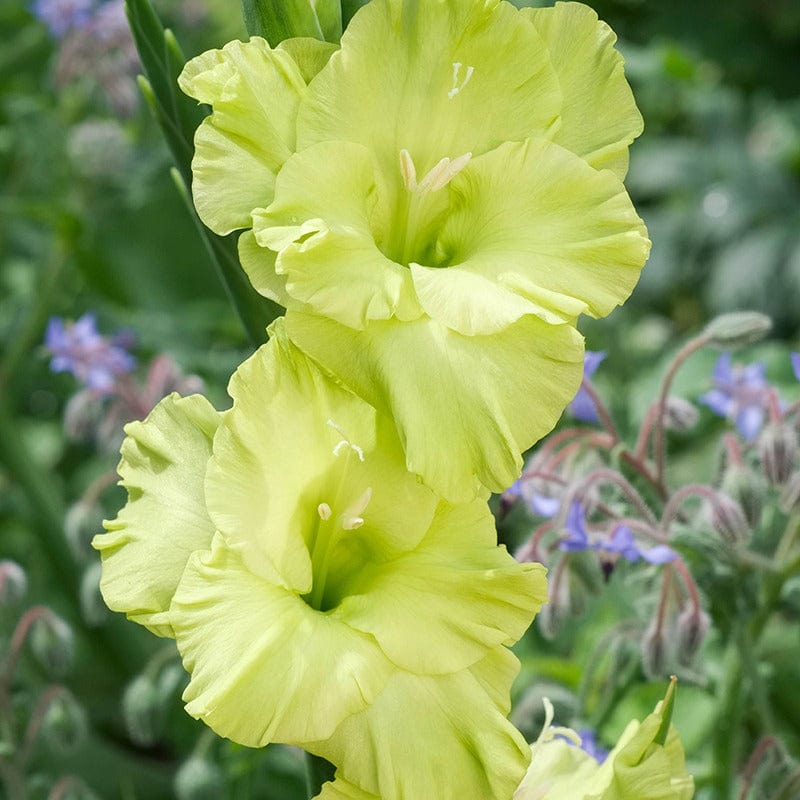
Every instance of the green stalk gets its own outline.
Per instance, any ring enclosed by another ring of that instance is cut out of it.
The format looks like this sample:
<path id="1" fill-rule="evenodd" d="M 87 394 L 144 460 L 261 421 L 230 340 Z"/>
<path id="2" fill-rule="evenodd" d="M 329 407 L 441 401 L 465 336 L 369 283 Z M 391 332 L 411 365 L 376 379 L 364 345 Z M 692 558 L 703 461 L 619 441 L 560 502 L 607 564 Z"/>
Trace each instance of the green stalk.
<path id="1" fill-rule="evenodd" d="M 335 767 L 324 759 L 309 753 L 305 753 L 306 781 L 309 800 L 317 796 L 320 792 L 323 784 L 334 779 Z"/>

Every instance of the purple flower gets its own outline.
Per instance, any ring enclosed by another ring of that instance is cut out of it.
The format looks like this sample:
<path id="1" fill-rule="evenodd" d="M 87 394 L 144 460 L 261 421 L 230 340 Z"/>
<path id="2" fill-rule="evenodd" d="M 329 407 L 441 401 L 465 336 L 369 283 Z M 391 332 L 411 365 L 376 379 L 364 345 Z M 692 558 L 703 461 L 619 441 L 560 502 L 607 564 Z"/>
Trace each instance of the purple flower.
<path id="1" fill-rule="evenodd" d="M 796 378 L 800 382 L 800 353 L 791 353 L 790 356 L 791 364 Z"/>
<path id="2" fill-rule="evenodd" d="M 598 742 L 594 731 L 587 728 L 581 728 L 577 732 L 581 740 L 581 749 L 594 759 L 600 764 L 604 762 L 608 755 L 609 751 L 600 746 Z"/>
<path id="3" fill-rule="evenodd" d="M 568 407 L 572 416 L 581 421 L 589 423 L 595 423 L 599 420 L 594 402 L 589 394 L 582 385 Z M 586 351 L 584 358 L 584 369 L 583 382 L 589 380 L 606 356 L 606 352 L 598 351 Z"/>
<path id="4" fill-rule="evenodd" d="M 713 389 L 697 399 L 717 414 L 733 421 L 745 440 L 750 441 L 755 439 L 763 424 L 767 407 L 769 385 L 766 379 L 764 362 L 758 362 L 745 366 L 733 365 L 731 353 L 723 353 L 719 358 L 712 373 Z"/>
<path id="5" fill-rule="evenodd" d="M 567 552 L 577 552 L 587 549 L 589 546 L 588 534 L 585 523 L 585 517 L 583 509 L 579 502 L 573 501 L 571 505 L 565 521 L 565 528 L 567 536 L 562 538 L 558 546 L 560 550 Z"/>
<path id="6" fill-rule="evenodd" d="M 616 554 L 633 563 L 641 558 L 651 564 L 664 564 L 672 561 L 678 556 L 671 548 L 665 545 L 659 545 L 645 549 L 638 546 L 631 530 L 625 524 L 620 524 L 615 527 L 607 541 L 595 545 L 596 549 L 609 553 Z"/>
<path id="7" fill-rule="evenodd" d="M 32 6 L 32 13 L 47 26 L 52 36 L 56 38 L 61 38 L 71 30 L 83 27 L 90 19 L 95 7 L 95 0 L 35 0 Z"/>
<path id="8" fill-rule="evenodd" d="M 130 372 L 135 367 L 135 360 L 125 348 L 98 333 L 94 315 L 87 313 L 73 323 L 65 322 L 59 317 L 51 317 L 46 330 L 45 345 L 52 355 L 50 367 L 53 372 L 68 371 L 95 393 L 101 395 L 112 393 L 117 378 Z"/>

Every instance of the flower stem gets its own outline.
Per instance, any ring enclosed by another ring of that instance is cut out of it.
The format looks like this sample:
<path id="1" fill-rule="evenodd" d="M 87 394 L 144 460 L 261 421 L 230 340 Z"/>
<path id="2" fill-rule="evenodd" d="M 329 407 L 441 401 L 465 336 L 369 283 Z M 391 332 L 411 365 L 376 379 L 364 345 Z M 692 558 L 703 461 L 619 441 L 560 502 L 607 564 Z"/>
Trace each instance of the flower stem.
<path id="1" fill-rule="evenodd" d="M 310 753 L 305 753 L 306 778 L 307 790 L 309 800 L 317 796 L 320 792 L 323 784 L 329 781 L 332 781 L 334 777 L 335 767 L 323 758 L 314 755 Z"/>

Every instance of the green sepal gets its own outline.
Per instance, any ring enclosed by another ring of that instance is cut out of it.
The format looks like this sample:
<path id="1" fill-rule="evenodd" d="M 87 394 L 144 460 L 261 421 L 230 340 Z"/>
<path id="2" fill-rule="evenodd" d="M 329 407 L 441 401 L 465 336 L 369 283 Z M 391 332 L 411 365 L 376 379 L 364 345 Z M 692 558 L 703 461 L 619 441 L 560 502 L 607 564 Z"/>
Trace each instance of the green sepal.
<path id="1" fill-rule="evenodd" d="M 676 678 L 672 676 L 661 707 L 661 713 L 662 717 L 660 727 L 654 739 L 654 743 L 662 746 L 665 744 L 670 727 L 674 707 L 677 682 Z"/>
<path id="2" fill-rule="evenodd" d="M 178 90 L 177 78 L 184 66 L 185 58 L 172 32 L 164 28 L 149 0 L 126 0 L 126 14 L 146 77 L 139 77 L 139 86 L 161 129 L 174 160 L 177 174 L 176 184 L 187 203 L 216 271 L 222 282 L 228 297 L 241 319 L 250 340 L 255 345 L 265 342 L 267 325 L 282 313 L 282 309 L 274 303 L 260 296 L 251 286 L 238 262 L 236 236 L 220 237 L 207 230 L 198 220 L 187 190 L 192 181 L 191 163 L 194 150 L 193 139 L 195 130 L 208 112 L 207 106 L 199 105 Z"/>
<path id="3" fill-rule="evenodd" d="M 338 42 L 342 33 L 342 14 L 339 0 L 260 0 L 242 0 L 243 16 L 248 33 L 252 36 L 263 36 L 273 48 L 286 39 L 296 37 L 310 37 L 329 42 Z"/>

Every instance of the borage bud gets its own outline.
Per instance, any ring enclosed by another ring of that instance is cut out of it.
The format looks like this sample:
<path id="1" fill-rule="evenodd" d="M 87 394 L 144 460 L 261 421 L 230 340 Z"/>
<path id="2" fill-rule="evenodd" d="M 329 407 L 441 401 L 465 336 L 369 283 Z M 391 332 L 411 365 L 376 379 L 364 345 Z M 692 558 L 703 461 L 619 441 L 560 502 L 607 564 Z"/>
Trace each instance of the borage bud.
<path id="1" fill-rule="evenodd" d="M 86 735 L 87 727 L 87 721 L 84 709 L 80 706 L 71 693 L 62 687 L 53 687 L 53 695 L 42 716 L 42 730 L 46 741 L 52 751 L 56 753 L 68 753 L 74 751 L 81 743 Z"/>
<path id="2" fill-rule="evenodd" d="M 47 608 L 43 608 L 41 613 L 32 624 L 30 634 L 30 648 L 37 661 L 49 675 L 60 676 L 67 672 L 72 662 L 74 649 L 73 634 L 67 623 Z"/>
<path id="3" fill-rule="evenodd" d="M 136 744 L 143 747 L 150 747 L 157 742 L 163 728 L 165 712 L 165 707 L 156 683 L 147 674 L 142 674 L 133 679 L 127 686 L 123 694 L 122 703 L 123 719 L 130 738 Z"/>
<path id="4" fill-rule="evenodd" d="M 787 515 L 800 513 L 800 472 L 794 472 L 789 478 L 784 486 L 779 499 L 779 507 L 782 512 Z"/>
<path id="5" fill-rule="evenodd" d="M 679 615 L 677 621 L 677 654 L 681 665 L 690 666 L 704 641 L 710 626 L 709 616 L 700 608 L 694 605 L 688 605 Z"/>
<path id="6" fill-rule="evenodd" d="M 72 505 L 66 512 L 64 524 L 64 532 L 68 543 L 76 559 L 81 562 L 85 562 L 89 556 L 94 555 L 90 542 L 96 533 L 102 530 L 103 512 L 97 504 L 80 500 Z"/>
<path id="7" fill-rule="evenodd" d="M 21 566 L 15 562 L 10 560 L 0 561 L 0 607 L 8 606 L 12 606 L 19 602 L 25 594 L 27 587 L 27 578 L 25 573 Z"/>
<path id="8" fill-rule="evenodd" d="M 87 625 L 91 627 L 99 627 L 108 619 L 109 611 L 102 598 L 100 587 L 101 565 L 99 561 L 90 565 L 82 574 L 79 590 L 79 600 L 83 617 Z"/>
<path id="9" fill-rule="evenodd" d="M 744 466 L 732 464 L 724 473 L 721 485 L 722 490 L 739 504 L 751 529 L 757 527 L 760 521 L 764 499 L 767 487 L 762 475 Z"/>
<path id="10" fill-rule="evenodd" d="M 723 350 L 732 350 L 761 340 L 772 329 L 772 323 L 769 317 L 756 312 L 735 312 L 720 315 L 711 320 L 704 329 L 704 335 L 709 339 L 709 344 Z"/>
<path id="11" fill-rule="evenodd" d="M 180 767 L 176 775 L 174 784 L 177 800 L 218 800 L 224 794 L 225 784 L 223 774 L 217 766 L 206 760 L 196 756 L 192 756 Z"/>
<path id="12" fill-rule="evenodd" d="M 765 427 L 758 440 L 758 450 L 763 471 L 770 483 L 775 486 L 784 485 L 793 471 L 795 457 L 797 450 L 797 435 L 791 426 L 780 423 L 774 423 Z"/>
<path id="13" fill-rule="evenodd" d="M 723 492 L 716 492 L 715 497 L 711 502 L 711 523 L 715 531 L 727 542 L 734 544 L 746 538 L 751 531 L 742 508 L 738 502 Z"/>
<path id="14" fill-rule="evenodd" d="M 641 642 L 641 655 L 643 671 L 649 680 L 661 679 L 666 673 L 668 655 L 667 654 L 667 644 L 662 627 L 655 619 L 646 630 Z"/>
<path id="15" fill-rule="evenodd" d="M 699 413 L 696 407 L 690 402 L 681 397 L 673 396 L 669 396 L 666 401 L 664 420 L 665 427 L 669 430 L 684 432 L 691 430 L 696 424 L 699 418 Z"/>

